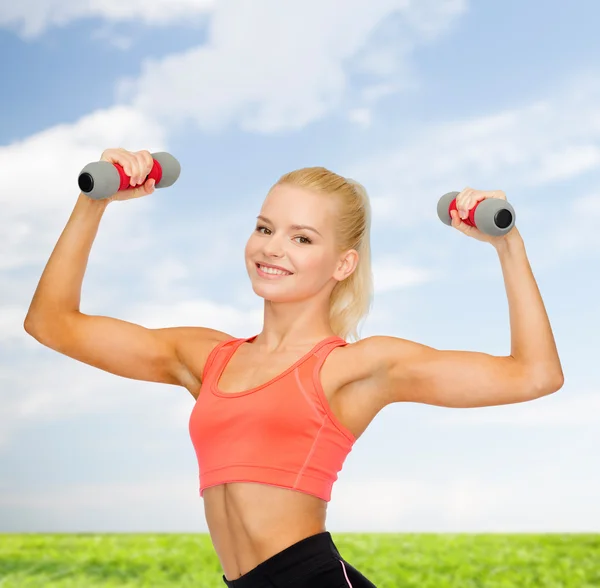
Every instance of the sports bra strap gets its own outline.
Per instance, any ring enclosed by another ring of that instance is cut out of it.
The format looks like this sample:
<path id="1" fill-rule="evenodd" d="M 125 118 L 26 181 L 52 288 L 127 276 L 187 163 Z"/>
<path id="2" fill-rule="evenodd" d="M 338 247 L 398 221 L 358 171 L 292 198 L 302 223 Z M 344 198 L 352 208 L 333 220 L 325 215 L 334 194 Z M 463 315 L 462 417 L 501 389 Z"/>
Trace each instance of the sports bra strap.
<path id="1" fill-rule="evenodd" d="M 315 359 L 313 362 L 313 379 L 319 380 L 319 374 L 329 354 L 336 348 L 348 344 L 343 338 L 337 338 L 325 342 L 312 354 Z"/>
<path id="2" fill-rule="evenodd" d="M 334 348 L 340 346 L 348 344 L 343 338 L 337 336 L 337 338 L 325 341 L 313 354 L 321 360 L 324 360 Z"/>
<path id="3" fill-rule="evenodd" d="M 215 361 L 215 359 L 220 350 L 224 348 L 225 346 L 234 342 L 239 342 L 240 345 L 245 339 L 234 338 L 222 341 L 215 345 L 209 354 L 205 363 L 201 379 L 202 383 L 205 381 Z"/>

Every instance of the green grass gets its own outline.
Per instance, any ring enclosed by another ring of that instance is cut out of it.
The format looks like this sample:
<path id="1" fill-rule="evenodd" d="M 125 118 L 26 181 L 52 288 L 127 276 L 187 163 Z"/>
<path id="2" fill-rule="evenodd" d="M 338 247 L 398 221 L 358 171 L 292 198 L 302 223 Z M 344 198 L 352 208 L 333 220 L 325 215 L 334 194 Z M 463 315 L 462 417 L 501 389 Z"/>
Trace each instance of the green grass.
<path id="1" fill-rule="evenodd" d="M 380 588 L 459 588 L 596 588 L 600 587 L 600 534 L 403 534 L 331 533 L 343 558 L 369 578 Z M 29 587 L 60 588 L 137 587 L 224 588 L 221 569 L 208 534 L 0 534 L 0 588 Z"/>

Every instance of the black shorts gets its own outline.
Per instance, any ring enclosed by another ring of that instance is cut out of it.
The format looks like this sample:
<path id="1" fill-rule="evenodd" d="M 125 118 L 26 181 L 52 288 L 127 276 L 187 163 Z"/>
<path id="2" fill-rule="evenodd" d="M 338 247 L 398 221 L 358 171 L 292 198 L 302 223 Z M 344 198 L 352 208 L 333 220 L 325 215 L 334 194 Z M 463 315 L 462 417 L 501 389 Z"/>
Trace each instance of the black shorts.
<path id="1" fill-rule="evenodd" d="M 223 574 L 223 581 L 230 588 L 377 588 L 374 584 L 344 560 L 335 545 L 329 532 L 322 532 L 299 541 L 271 557 L 237 579 L 228 581 Z"/>

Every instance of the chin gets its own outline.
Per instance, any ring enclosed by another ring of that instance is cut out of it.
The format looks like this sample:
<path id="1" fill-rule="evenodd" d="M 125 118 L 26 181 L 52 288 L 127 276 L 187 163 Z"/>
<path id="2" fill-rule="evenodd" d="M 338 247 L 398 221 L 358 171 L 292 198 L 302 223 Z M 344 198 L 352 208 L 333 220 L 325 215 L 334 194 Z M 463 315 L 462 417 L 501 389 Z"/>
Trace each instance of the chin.
<path id="1" fill-rule="evenodd" d="M 271 302 L 291 302 L 299 299 L 298 292 L 281 289 L 272 286 L 268 284 L 257 284 L 252 282 L 253 291 L 260 297 Z"/>

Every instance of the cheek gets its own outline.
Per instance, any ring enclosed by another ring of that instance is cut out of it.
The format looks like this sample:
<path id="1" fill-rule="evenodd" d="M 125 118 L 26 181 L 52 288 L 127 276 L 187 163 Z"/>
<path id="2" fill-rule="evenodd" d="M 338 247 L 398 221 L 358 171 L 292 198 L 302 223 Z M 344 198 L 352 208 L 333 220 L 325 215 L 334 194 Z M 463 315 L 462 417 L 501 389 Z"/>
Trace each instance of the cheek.
<path id="1" fill-rule="evenodd" d="M 255 239 L 251 236 L 248 240 L 245 247 L 244 254 L 246 259 L 254 254 L 255 254 L 256 250 Z"/>
<path id="2" fill-rule="evenodd" d="M 309 273 L 319 279 L 323 276 L 328 276 L 330 273 L 330 264 L 328 260 L 325 256 L 313 253 L 304 255 L 301 260 L 298 260 L 298 267 L 308 274 Z"/>

